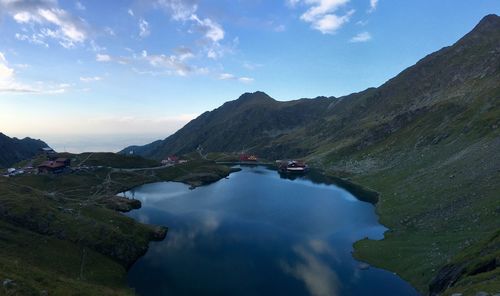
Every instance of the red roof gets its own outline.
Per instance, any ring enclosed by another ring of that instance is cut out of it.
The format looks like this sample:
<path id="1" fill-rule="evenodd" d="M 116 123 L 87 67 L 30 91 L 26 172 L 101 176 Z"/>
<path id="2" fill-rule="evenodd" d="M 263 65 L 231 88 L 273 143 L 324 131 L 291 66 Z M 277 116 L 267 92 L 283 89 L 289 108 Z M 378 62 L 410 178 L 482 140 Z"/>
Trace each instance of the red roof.
<path id="1" fill-rule="evenodd" d="M 46 161 L 37 167 L 42 168 L 46 168 L 55 169 L 65 167 L 65 164 L 63 163 L 58 162 L 54 161 Z"/>

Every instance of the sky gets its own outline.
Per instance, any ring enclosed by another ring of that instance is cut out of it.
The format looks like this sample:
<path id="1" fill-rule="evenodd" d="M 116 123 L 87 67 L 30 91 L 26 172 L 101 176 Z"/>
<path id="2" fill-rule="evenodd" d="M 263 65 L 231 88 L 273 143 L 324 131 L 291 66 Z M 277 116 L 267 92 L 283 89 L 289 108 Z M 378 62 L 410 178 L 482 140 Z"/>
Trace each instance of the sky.
<path id="1" fill-rule="evenodd" d="M 58 150 L 75 152 L 90 151 L 117 151 L 131 144 L 143 144 L 166 137 L 203 112 L 216 108 L 226 101 L 237 99 L 242 93 L 260 90 L 281 101 L 320 96 L 341 96 L 379 86 L 428 54 L 452 44 L 468 32 L 487 14 L 500 14 L 500 0 L 196 0 L 130 0 L 114 1 L 0 0 L 0 131 L 9 136 L 41 138 Z"/>

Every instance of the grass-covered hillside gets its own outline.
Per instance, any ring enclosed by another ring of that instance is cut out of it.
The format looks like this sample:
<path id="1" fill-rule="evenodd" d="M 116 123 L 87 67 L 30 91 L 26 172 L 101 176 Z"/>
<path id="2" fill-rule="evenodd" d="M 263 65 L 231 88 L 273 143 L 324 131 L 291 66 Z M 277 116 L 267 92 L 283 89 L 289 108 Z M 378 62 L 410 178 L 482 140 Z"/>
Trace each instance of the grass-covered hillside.
<path id="1" fill-rule="evenodd" d="M 137 169 L 151 164 L 156 166 L 156 162 L 134 157 L 96 153 L 95 154 L 65 155 L 73 159 L 75 167 L 81 164 L 82 169 L 71 173 L 42 175 L 26 174 L 8 178 L 0 176 L 0 283 L 0 295 L 132 295 L 133 291 L 126 287 L 125 277 L 127 268 L 140 256 L 145 253 L 151 240 L 160 239 L 165 235 L 166 228 L 141 224 L 117 211 L 125 211 L 140 207 L 140 202 L 117 197 L 116 194 L 141 184 L 166 180 L 180 181 L 195 186 L 215 181 L 230 174 L 230 168 L 203 160 L 193 160 L 187 163 L 165 168 Z M 121 168 L 115 168 L 115 164 L 121 164 Z"/>
<path id="2" fill-rule="evenodd" d="M 500 16 L 488 15 L 472 31 L 454 44 L 429 55 L 381 86 L 340 98 L 322 98 L 284 102 L 274 101 L 262 93 L 248 94 L 213 111 L 203 114 L 172 136 L 144 147 L 127 148 L 139 154 L 153 158 L 199 147 L 206 152 L 236 152 L 245 150 L 269 159 L 304 158 L 312 165 L 323 169 L 331 174 L 351 179 L 380 193 L 380 199 L 377 208 L 382 223 L 391 229 L 382 241 L 362 241 L 356 244 L 355 257 L 381 267 L 396 272 L 424 293 L 448 295 L 453 292 L 485 291 L 491 293 L 500 291 L 498 230 L 500 226 L 500 81 Z"/>
<path id="3" fill-rule="evenodd" d="M 132 146 L 125 149 L 120 153 L 127 154 L 131 151 L 141 156 L 160 160 L 172 154 L 182 154 L 191 152 L 199 147 L 208 152 L 254 151 L 278 137 L 289 133 L 301 128 L 306 123 L 313 122 L 323 117 L 332 98 L 303 99 L 289 102 L 278 102 L 262 92 L 243 94 L 239 99 L 225 103 L 224 105 L 210 112 L 206 112 L 163 141 L 157 141 L 145 146 Z"/>

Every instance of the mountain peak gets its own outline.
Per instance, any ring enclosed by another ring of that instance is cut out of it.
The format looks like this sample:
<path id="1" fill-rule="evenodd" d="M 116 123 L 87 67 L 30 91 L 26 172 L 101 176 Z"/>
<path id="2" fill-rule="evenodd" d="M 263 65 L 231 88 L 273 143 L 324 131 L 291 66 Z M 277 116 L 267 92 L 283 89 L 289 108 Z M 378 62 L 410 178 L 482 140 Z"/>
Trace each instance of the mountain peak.
<path id="1" fill-rule="evenodd" d="M 471 32 L 471 33 L 467 35 L 482 35 L 490 33 L 490 32 L 495 34 L 499 29 L 500 27 L 500 18 L 498 15 L 494 14 L 489 14 L 482 19 Z"/>
<path id="2" fill-rule="evenodd" d="M 500 23 L 500 18 L 498 15 L 494 14 L 488 14 L 490 15 L 486 15 L 479 23 L 478 26 L 486 25 L 491 24 L 496 24 Z"/>
<path id="3" fill-rule="evenodd" d="M 274 99 L 272 98 L 264 92 L 260 91 L 255 91 L 257 92 L 250 93 L 248 92 L 241 95 L 236 101 L 245 102 L 251 102 L 249 101 L 256 102 L 265 102 L 274 101 Z"/>

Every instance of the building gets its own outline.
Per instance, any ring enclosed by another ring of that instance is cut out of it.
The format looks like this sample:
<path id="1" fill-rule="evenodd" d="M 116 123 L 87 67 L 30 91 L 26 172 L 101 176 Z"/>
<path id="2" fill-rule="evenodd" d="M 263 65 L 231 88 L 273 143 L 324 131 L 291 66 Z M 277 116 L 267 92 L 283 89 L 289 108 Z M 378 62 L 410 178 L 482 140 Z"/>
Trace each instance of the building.
<path id="1" fill-rule="evenodd" d="M 241 154 L 240 157 L 240 161 L 243 162 L 257 162 L 258 160 L 257 156 L 253 155 Z"/>
<path id="2" fill-rule="evenodd" d="M 63 171 L 67 170 L 70 165 L 70 159 L 64 158 L 57 158 L 57 159 L 53 161 L 51 160 L 43 162 L 42 164 L 38 166 L 38 172 L 48 174 L 46 173 L 51 173 L 55 174 L 65 172 Z"/>
<path id="3" fill-rule="evenodd" d="M 171 155 L 173 156 L 168 156 L 167 159 L 162 160 L 161 163 L 163 165 L 172 165 L 178 163 L 179 163 L 179 157 L 175 156 Z"/>
<path id="4" fill-rule="evenodd" d="M 71 160 L 68 158 L 58 158 L 54 161 L 57 163 L 63 163 L 64 165 L 69 167 L 71 164 Z"/>

